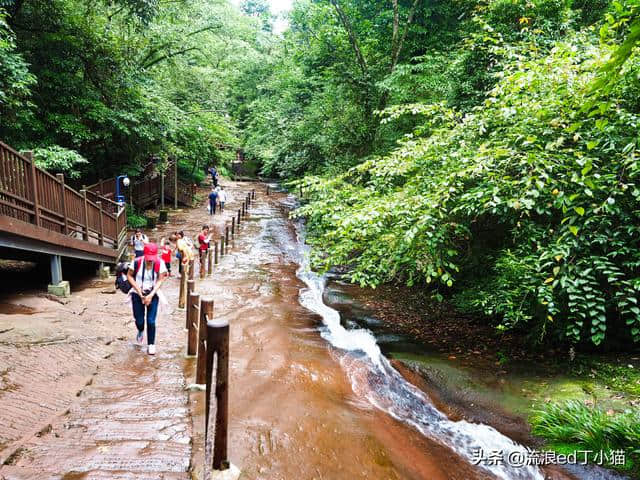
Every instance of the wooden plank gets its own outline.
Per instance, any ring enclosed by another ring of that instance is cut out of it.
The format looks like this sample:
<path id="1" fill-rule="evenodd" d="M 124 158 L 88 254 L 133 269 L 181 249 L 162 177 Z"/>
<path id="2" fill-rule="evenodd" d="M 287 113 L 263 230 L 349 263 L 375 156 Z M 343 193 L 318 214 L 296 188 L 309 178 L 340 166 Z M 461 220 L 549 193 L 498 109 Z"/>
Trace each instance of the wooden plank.
<path id="1" fill-rule="evenodd" d="M 38 191 L 37 173 L 35 163 L 33 160 L 33 152 L 27 152 L 26 158 L 29 158 L 31 176 L 32 198 L 33 203 L 34 207 L 34 215 L 35 225 L 38 226 L 40 225 L 39 192 Z"/>
<path id="2" fill-rule="evenodd" d="M 117 254 L 116 250 L 91 243 L 55 232 L 8 216 L 0 215 L 0 231 L 23 237 L 34 239 L 42 242 L 91 253 L 98 255 L 115 258 Z"/>
<path id="3" fill-rule="evenodd" d="M 83 198 L 84 204 L 84 225 L 85 229 L 83 237 L 86 242 L 89 238 L 89 219 L 88 210 L 87 191 L 83 189 L 83 190 L 80 191 Z"/>
<path id="4" fill-rule="evenodd" d="M 103 202 L 99 201 L 95 203 L 97 203 L 99 211 L 99 245 L 102 246 L 104 245 L 104 228 L 102 212 L 102 203 Z"/>
<path id="5" fill-rule="evenodd" d="M 66 205 L 66 197 L 64 175 L 60 173 L 56 175 L 56 176 L 60 185 L 60 208 L 63 215 L 64 221 L 64 229 L 63 233 L 68 236 L 69 230 L 69 226 L 67 210 Z"/>

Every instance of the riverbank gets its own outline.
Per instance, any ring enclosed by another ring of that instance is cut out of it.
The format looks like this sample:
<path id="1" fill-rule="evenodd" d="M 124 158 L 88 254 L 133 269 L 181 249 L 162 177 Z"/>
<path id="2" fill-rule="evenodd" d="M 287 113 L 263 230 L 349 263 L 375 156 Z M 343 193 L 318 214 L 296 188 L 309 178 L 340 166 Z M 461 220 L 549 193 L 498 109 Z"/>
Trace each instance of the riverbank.
<path id="1" fill-rule="evenodd" d="M 324 298 L 330 305 L 339 310 L 345 323 L 366 327 L 374 332 L 383 351 L 394 360 L 394 365 L 411 381 L 429 394 L 438 407 L 452 418 L 485 423 L 526 445 L 537 448 L 545 447 L 544 439 L 532 435 L 529 420 L 534 413 L 554 403 L 572 401 L 604 410 L 609 416 L 640 408 L 640 354 L 608 355 L 577 354 L 572 360 L 568 351 L 548 349 L 533 352 L 521 338 L 512 333 L 500 334 L 484 320 L 457 313 L 450 305 L 429 301 L 421 290 L 389 285 L 372 290 L 340 282 L 339 277 L 334 277 Z M 629 464 L 623 471 L 637 476 L 637 465 Z M 569 446 L 548 444 L 547 447 L 566 451 Z"/>

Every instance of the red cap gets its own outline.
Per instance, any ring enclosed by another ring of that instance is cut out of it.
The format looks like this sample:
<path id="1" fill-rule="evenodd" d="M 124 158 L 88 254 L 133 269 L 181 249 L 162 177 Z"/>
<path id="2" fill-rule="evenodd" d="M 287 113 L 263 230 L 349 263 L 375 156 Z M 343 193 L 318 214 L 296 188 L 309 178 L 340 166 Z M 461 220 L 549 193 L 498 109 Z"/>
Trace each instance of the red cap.
<path id="1" fill-rule="evenodd" d="M 157 260 L 158 256 L 158 248 L 156 244 L 154 243 L 147 243 L 144 247 L 144 257 L 145 261 L 153 261 Z"/>

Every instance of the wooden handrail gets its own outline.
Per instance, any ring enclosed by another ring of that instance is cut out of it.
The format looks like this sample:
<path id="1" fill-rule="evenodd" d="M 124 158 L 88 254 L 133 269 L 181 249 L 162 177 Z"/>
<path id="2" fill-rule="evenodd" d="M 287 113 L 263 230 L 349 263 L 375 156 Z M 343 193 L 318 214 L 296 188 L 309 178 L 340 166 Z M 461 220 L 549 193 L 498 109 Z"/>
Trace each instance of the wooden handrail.
<path id="1" fill-rule="evenodd" d="M 126 211 L 113 201 L 102 197 L 88 199 L 65 183 L 63 175 L 59 174 L 55 176 L 36 166 L 33 160 L 0 141 L 0 215 L 9 216 L 45 229 L 66 235 L 74 235 L 79 232 L 85 241 L 102 245 L 109 245 L 119 250 L 126 228 Z"/>

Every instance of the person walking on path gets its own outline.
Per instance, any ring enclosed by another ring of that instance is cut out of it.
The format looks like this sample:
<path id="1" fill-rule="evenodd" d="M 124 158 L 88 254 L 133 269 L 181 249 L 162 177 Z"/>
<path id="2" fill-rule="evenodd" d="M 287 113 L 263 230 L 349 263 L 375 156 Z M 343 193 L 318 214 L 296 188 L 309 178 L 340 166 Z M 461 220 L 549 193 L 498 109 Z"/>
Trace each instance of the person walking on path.
<path id="1" fill-rule="evenodd" d="M 208 170 L 212 178 L 212 184 L 214 188 L 217 187 L 218 183 L 218 173 L 214 165 Z"/>
<path id="2" fill-rule="evenodd" d="M 199 257 L 201 271 L 204 271 L 206 269 L 206 265 L 208 253 L 210 246 L 210 242 L 212 235 L 208 225 L 204 225 L 201 232 L 198 237 Z"/>
<path id="3" fill-rule="evenodd" d="M 171 240 L 175 241 L 175 237 L 172 235 L 168 240 L 162 239 L 161 242 L 162 247 L 161 254 L 161 259 L 164 263 L 166 267 L 169 276 L 171 276 L 171 263 L 173 251 L 172 241 Z"/>
<path id="4" fill-rule="evenodd" d="M 226 191 L 225 191 L 223 186 L 220 186 L 220 189 L 218 193 L 218 199 L 220 207 L 220 212 L 223 213 L 225 204 L 228 200 L 228 196 Z"/>
<path id="5" fill-rule="evenodd" d="M 131 296 L 133 313 L 138 332 L 136 338 L 137 343 L 141 345 L 143 340 L 146 316 L 147 331 L 148 355 L 155 355 L 156 351 L 155 341 L 156 331 L 156 320 L 160 298 L 159 300 L 158 292 L 167 275 L 167 268 L 158 256 L 158 246 L 153 243 L 148 243 L 144 246 L 143 257 L 135 260 L 129 270 L 127 276 L 134 292 Z"/>
<path id="6" fill-rule="evenodd" d="M 208 197 L 209 197 L 209 211 L 211 215 L 215 215 L 216 211 L 216 205 L 218 197 L 218 193 L 215 187 L 211 188 L 211 192 Z"/>
<path id="7" fill-rule="evenodd" d="M 179 258 L 179 271 L 180 275 L 185 274 L 185 270 L 184 266 L 189 264 L 190 261 L 194 258 L 193 249 L 193 245 L 191 241 L 186 238 L 183 231 L 176 232 L 177 242 L 176 241 L 177 248 L 177 252 L 176 257 Z"/>
<path id="8" fill-rule="evenodd" d="M 135 258 L 139 258 L 139 257 L 143 256 L 144 246 L 149 242 L 148 237 L 144 234 L 139 227 L 131 238 L 130 244 L 134 249 L 135 254 Z"/>

